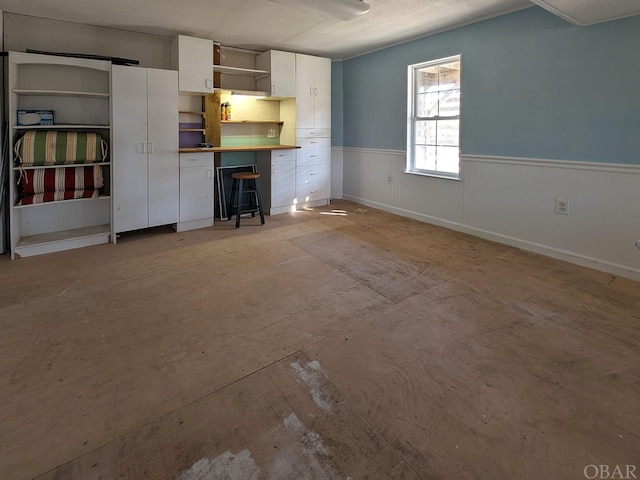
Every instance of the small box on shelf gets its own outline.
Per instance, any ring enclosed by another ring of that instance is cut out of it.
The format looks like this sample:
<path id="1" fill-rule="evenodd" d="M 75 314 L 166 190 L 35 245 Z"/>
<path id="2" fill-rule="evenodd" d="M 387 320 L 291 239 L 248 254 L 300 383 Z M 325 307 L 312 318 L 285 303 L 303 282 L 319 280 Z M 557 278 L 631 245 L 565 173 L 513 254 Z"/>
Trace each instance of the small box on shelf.
<path id="1" fill-rule="evenodd" d="M 54 110 L 17 110 L 17 126 L 48 125 L 54 125 Z"/>

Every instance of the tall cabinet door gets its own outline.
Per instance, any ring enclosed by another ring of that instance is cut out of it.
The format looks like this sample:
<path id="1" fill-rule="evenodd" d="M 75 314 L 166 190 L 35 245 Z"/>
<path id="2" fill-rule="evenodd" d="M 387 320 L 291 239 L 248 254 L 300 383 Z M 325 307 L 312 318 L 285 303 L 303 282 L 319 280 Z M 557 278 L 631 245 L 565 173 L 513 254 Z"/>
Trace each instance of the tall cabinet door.
<path id="1" fill-rule="evenodd" d="M 169 70 L 147 69 L 148 158 L 148 227 L 177 223 L 179 216 L 179 179 L 178 134 L 178 72 Z"/>
<path id="2" fill-rule="evenodd" d="M 312 128 L 331 128 L 331 60 L 328 58 L 314 57 L 314 117 L 315 123 Z"/>
<path id="3" fill-rule="evenodd" d="M 114 229 L 116 233 L 148 227 L 147 127 L 147 78 L 146 69 L 142 68 L 112 65 L 112 129 L 113 133 L 112 152 L 113 173 L 112 186 L 113 216 Z"/>
<path id="4" fill-rule="evenodd" d="M 302 54 L 296 54 L 296 128 L 314 128 L 314 96 L 315 92 L 314 88 L 314 57 Z"/>

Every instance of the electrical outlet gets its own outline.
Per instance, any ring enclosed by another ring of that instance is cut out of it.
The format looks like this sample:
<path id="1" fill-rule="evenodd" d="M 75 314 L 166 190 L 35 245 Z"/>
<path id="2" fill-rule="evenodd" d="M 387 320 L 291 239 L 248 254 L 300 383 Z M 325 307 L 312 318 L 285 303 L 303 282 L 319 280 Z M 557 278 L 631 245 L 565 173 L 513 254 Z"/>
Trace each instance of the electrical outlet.
<path id="1" fill-rule="evenodd" d="M 569 202 L 568 200 L 556 197 L 555 202 L 555 214 L 569 215 Z"/>
<path id="2" fill-rule="evenodd" d="M 270 129 L 269 128 L 267 137 L 270 138 L 274 138 L 275 136 L 275 129 Z"/>
<path id="3" fill-rule="evenodd" d="M 391 175 L 388 175 L 387 178 L 387 183 L 388 185 L 392 185 L 393 184 L 393 180 Z"/>

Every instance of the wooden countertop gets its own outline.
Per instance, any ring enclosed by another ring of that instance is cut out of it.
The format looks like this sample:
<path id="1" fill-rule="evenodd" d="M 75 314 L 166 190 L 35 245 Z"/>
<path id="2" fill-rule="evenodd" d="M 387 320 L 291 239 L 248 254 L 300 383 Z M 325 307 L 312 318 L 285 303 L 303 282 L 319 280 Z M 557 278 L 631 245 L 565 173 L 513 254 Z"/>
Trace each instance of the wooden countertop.
<path id="1" fill-rule="evenodd" d="M 209 152 L 237 152 L 260 151 L 273 150 L 296 149 L 301 147 L 293 145 L 254 145 L 252 146 L 232 146 L 220 147 L 200 148 L 196 147 L 186 148 L 180 148 L 179 153 Z"/>

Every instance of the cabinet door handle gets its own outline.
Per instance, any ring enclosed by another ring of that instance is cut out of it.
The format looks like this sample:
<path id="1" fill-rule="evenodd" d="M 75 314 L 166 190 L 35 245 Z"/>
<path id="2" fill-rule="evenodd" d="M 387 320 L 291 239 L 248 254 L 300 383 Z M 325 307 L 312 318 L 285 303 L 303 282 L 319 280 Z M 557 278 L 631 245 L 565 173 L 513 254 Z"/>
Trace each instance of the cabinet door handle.
<path id="1" fill-rule="evenodd" d="M 310 95 L 312 96 L 314 95 L 313 91 L 313 87 L 310 87 Z"/>
<path id="2" fill-rule="evenodd" d="M 315 158 L 319 157 L 319 155 L 310 155 L 310 158 Z"/>
<path id="3" fill-rule="evenodd" d="M 276 93 L 276 87 L 273 83 L 271 86 L 271 93 L 274 94 Z"/>
<path id="4" fill-rule="evenodd" d="M 146 145 L 148 145 L 148 153 L 153 153 L 153 146 L 152 142 L 150 142 Z"/>
<path id="5" fill-rule="evenodd" d="M 206 172 L 206 178 L 208 179 L 212 179 L 213 177 L 213 170 L 211 169 L 207 169 Z"/>
<path id="6" fill-rule="evenodd" d="M 141 145 L 141 153 L 147 153 L 146 150 L 146 146 L 147 144 L 143 142 L 143 143 L 139 144 Z"/>
<path id="7" fill-rule="evenodd" d="M 315 96 L 318 96 L 318 88 L 315 88 L 314 91 Z"/>
<path id="8" fill-rule="evenodd" d="M 311 173 L 308 175 L 313 176 L 319 174 L 317 173 Z"/>
<path id="9" fill-rule="evenodd" d="M 210 89 L 213 87 L 213 83 L 212 79 L 207 78 L 206 80 L 205 78 L 205 88 Z"/>
<path id="10" fill-rule="evenodd" d="M 310 191 L 310 194 L 318 193 L 317 189 L 316 191 Z"/>

